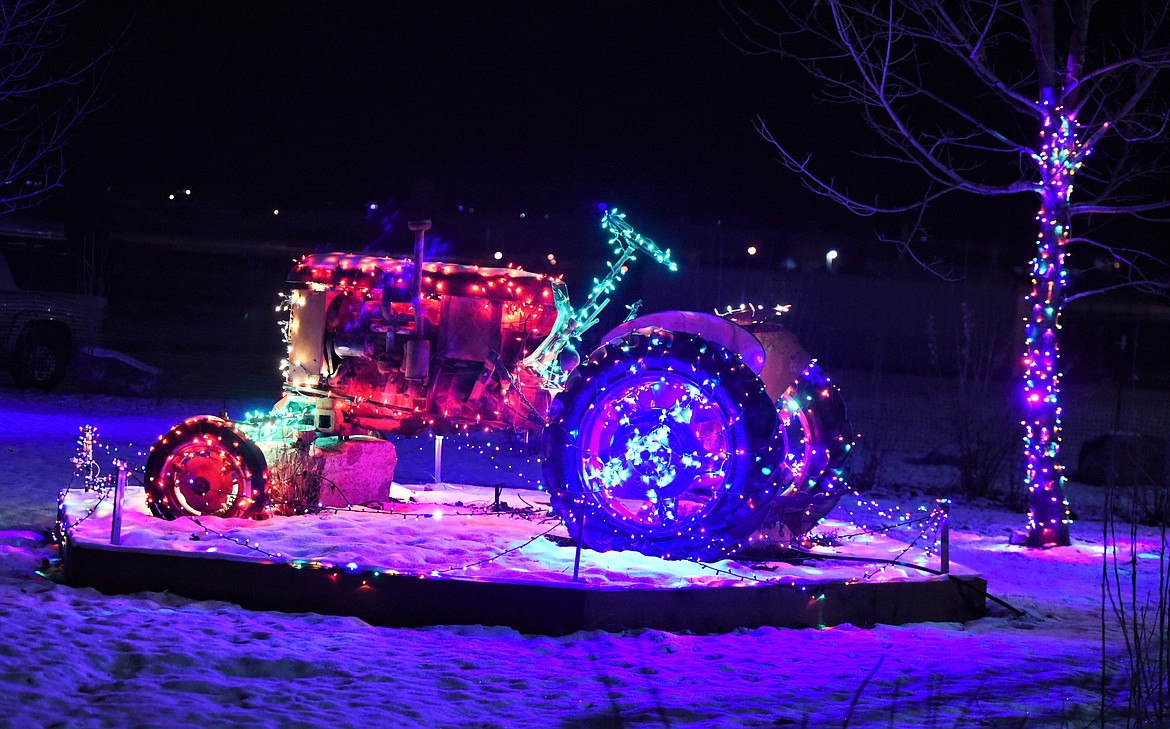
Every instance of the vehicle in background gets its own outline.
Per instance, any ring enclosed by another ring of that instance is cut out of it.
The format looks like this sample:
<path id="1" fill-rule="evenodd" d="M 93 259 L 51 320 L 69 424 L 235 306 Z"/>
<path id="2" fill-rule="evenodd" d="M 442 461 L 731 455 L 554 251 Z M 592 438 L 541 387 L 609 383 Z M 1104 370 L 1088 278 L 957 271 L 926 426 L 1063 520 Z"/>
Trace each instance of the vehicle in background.
<path id="1" fill-rule="evenodd" d="M 0 358 L 17 386 L 49 391 L 62 382 L 78 350 L 91 348 L 99 343 L 107 301 L 103 297 L 82 293 L 82 261 L 65 246 L 63 234 L 51 230 L 7 224 L 0 231 Z"/>

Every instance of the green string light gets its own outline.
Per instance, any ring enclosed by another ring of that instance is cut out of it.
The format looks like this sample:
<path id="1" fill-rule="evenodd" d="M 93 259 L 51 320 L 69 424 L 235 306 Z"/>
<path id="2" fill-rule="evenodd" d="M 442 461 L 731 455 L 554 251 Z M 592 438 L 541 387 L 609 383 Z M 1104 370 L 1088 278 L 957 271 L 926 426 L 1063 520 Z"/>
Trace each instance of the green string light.
<path id="1" fill-rule="evenodd" d="M 575 363 L 577 358 L 575 344 L 580 342 L 582 334 L 597 323 L 599 315 L 609 302 L 608 294 L 613 293 L 628 269 L 627 263 L 634 261 L 639 250 L 674 272 L 678 270 L 677 264 L 672 261 L 669 249 L 662 249 L 650 239 L 636 232 L 625 219 L 625 214 L 615 209 L 605 211 L 600 226 L 611 233 L 610 244 L 613 248 L 614 260 L 605 262 L 609 269 L 604 278 L 595 278 L 592 289 L 584 304 L 575 309 L 570 302 L 567 293 L 554 289 L 554 303 L 558 315 L 549 335 L 521 364 L 544 382 L 547 389 L 561 390 L 571 368 L 564 366 L 565 355 Z"/>

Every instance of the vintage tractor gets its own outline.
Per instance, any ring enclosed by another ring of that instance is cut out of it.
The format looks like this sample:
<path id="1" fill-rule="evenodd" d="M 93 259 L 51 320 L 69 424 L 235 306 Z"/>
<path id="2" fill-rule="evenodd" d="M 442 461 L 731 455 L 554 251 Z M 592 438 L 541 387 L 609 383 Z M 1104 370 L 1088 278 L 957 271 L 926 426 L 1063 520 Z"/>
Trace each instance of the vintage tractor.
<path id="1" fill-rule="evenodd" d="M 430 221 L 410 223 L 415 235 L 414 259 L 339 253 L 306 255 L 291 270 L 284 395 L 269 414 L 237 422 L 214 416 L 191 417 L 158 439 L 148 458 L 144 479 L 152 513 L 170 519 L 185 515 L 251 516 L 261 512 L 279 485 L 259 441 L 279 440 L 292 449 L 323 438 L 377 440 L 391 434 L 446 433 L 471 427 L 541 438 L 545 487 L 570 536 L 594 550 L 630 549 L 665 558 L 720 559 L 749 543 L 764 528 L 777 527 L 794 536 L 805 532 L 834 506 L 843 487 L 843 466 L 853 439 L 838 391 L 771 312 L 732 310 L 723 315 L 670 311 L 631 317 L 602 337 L 598 346 L 581 362 L 573 346 L 594 323 L 635 255 L 643 254 L 676 271 L 669 252 L 634 231 L 620 212 L 607 210 L 601 223 L 611 236 L 613 259 L 581 308 L 571 306 L 563 279 L 519 270 L 423 261 L 424 237 Z"/>

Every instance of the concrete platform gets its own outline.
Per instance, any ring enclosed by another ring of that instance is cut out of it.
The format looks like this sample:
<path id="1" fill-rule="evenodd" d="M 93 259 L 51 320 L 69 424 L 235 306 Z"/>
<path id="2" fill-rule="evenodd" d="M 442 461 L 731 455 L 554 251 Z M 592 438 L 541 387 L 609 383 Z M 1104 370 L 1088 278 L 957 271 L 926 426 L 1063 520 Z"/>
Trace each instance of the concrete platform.
<path id="1" fill-rule="evenodd" d="M 376 625 L 405 627 L 444 624 L 508 625 L 522 632 L 559 635 L 581 630 L 649 628 L 706 633 L 761 626 L 817 627 L 848 623 L 864 627 L 927 621 L 967 621 L 985 614 L 986 580 L 955 565 L 947 576 L 851 561 L 836 564 L 832 554 L 808 555 L 801 564 L 721 562 L 711 566 L 672 562 L 623 553 L 581 552 L 581 580 L 571 580 L 576 550 L 545 540 L 546 522 L 499 514 L 476 514 L 468 504 L 483 493 L 454 490 L 431 494 L 436 503 L 453 500 L 466 512 L 438 519 L 433 504 L 393 505 L 405 510 L 270 518 L 262 522 L 206 518 L 169 522 L 153 518 L 134 502 L 142 494 L 128 493 L 118 545 L 110 544 L 112 508 L 97 493 L 64 495 L 62 509 L 68 533 L 63 554 L 65 582 L 111 593 L 167 591 L 198 599 L 226 600 L 251 609 L 350 615 Z M 873 539 L 851 551 L 877 555 L 901 550 L 905 544 Z M 485 556 L 466 552 L 467 540 L 483 543 Z M 437 558 L 464 565 L 440 565 Z"/>

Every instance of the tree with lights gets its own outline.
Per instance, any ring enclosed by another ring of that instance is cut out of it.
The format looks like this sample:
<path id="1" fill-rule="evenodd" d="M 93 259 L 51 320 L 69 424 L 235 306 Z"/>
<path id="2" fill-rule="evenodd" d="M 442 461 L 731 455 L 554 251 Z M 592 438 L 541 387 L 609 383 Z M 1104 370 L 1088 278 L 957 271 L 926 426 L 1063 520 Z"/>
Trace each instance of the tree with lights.
<path id="1" fill-rule="evenodd" d="M 77 63 L 63 61 L 62 47 L 83 3 L 36 0 L 17 0 L 0 4 L 0 215 L 40 203 L 51 192 L 61 186 L 64 174 L 63 155 L 66 142 L 81 120 L 95 108 L 97 101 L 97 79 L 113 47 L 108 47 Z"/>
<path id="2" fill-rule="evenodd" d="M 1024 478 L 1029 494 L 1029 545 L 1068 545 L 1070 513 L 1064 490 L 1064 469 L 1060 453 L 1061 413 L 1058 341 L 1063 305 L 1095 291 L 1079 290 L 1070 282 L 1067 256 L 1071 247 L 1109 256 L 1119 275 L 1103 289 L 1125 286 L 1165 292 L 1155 273 L 1166 266 L 1138 244 L 1120 242 L 1104 221 L 1158 222 L 1170 209 L 1161 180 L 1169 167 L 1157 147 L 1170 130 L 1164 71 L 1170 68 L 1170 6 L 1163 2 L 1100 3 L 1096 0 L 886 0 L 806 0 L 769 4 L 768 9 L 728 8 L 743 50 L 798 62 L 818 83 L 825 101 L 856 105 L 883 150 L 870 156 L 922 184 L 907 200 L 863 199 L 814 167 L 811 160 L 776 138 L 763 118 L 757 121 L 758 132 L 778 151 L 780 160 L 812 189 L 860 215 L 903 212 L 921 226 L 927 209 L 956 192 L 992 196 L 1032 195 L 1038 198 L 1031 290 L 1026 299 L 1025 350 L 1022 355 Z M 907 242 L 903 249 L 924 264 Z"/>

